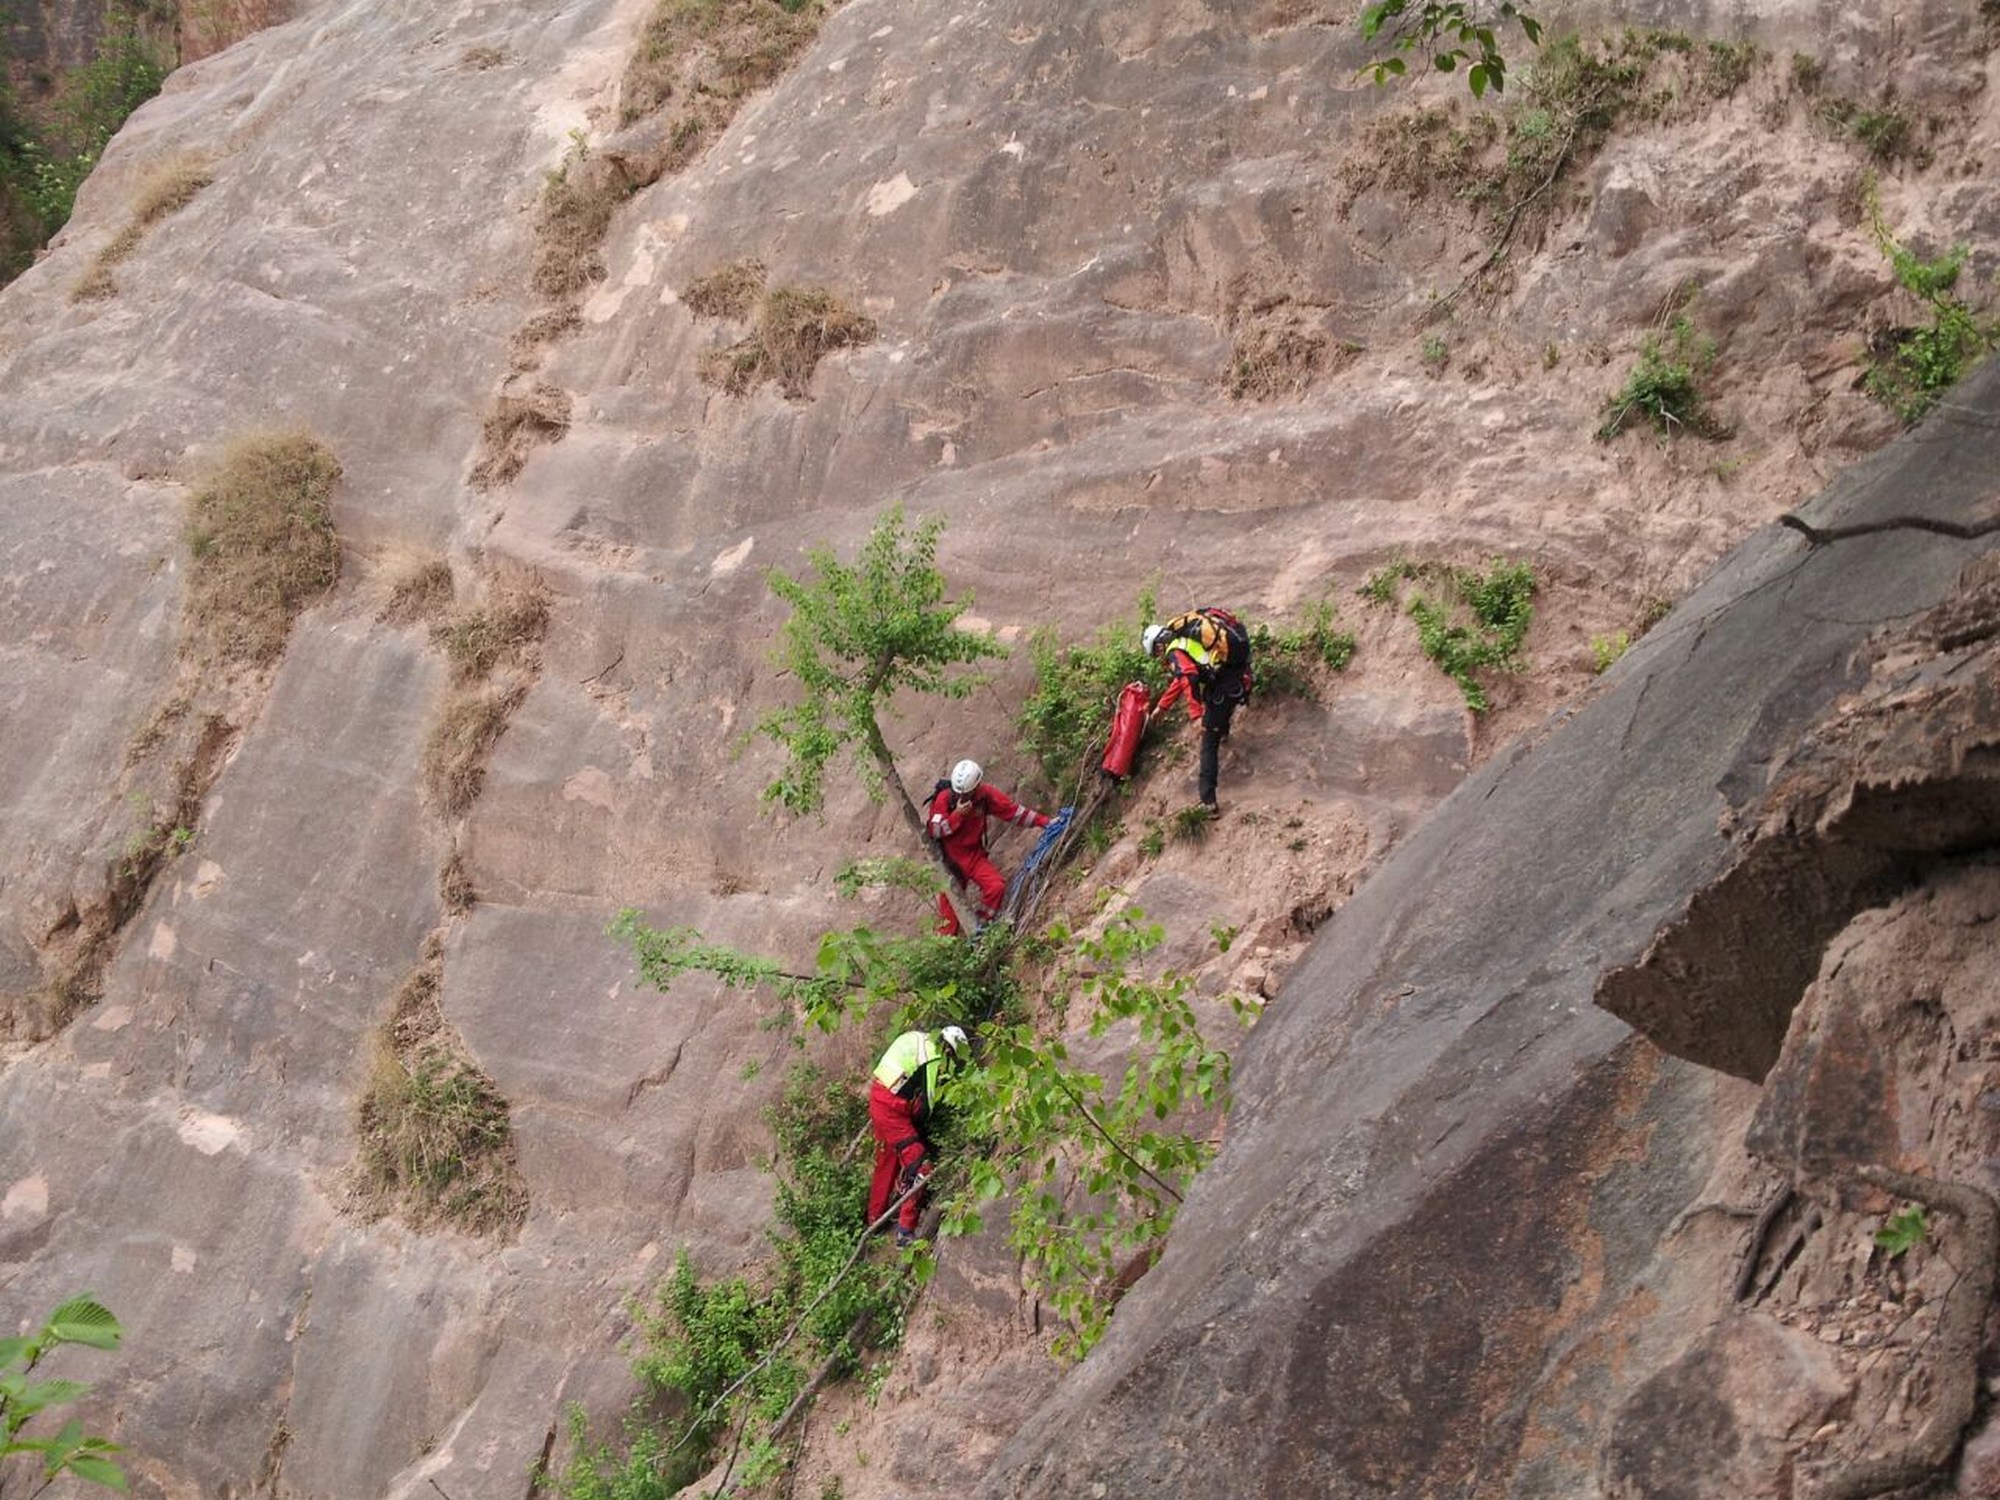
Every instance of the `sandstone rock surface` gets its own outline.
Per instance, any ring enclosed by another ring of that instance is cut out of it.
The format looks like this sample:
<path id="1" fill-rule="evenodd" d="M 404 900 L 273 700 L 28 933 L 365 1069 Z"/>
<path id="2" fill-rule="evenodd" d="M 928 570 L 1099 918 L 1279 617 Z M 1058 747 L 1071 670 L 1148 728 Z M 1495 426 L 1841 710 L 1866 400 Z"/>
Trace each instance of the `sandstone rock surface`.
<path id="1" fill-rule="evenodd" d="M 852 853 L 901 852 L 899 819 L 846 788 L 816 826 L 759 813 L 773 752 L 740 739 L 786 692 L 765 657 L 780 612 L 762 577 L 820 542 L 847 552 L 889 500 L 949 520 L 943 563 L 1004 640 L 1125 621 L 1150 576 L 1167 606 L 1218 598 L 1277 621 L 1326 596 L 1359 635 L 1357 663 L 1324 705 L 1260 703 L 1224 764 L 1231 818 L 1203 849 L 1143 855 L 1140 827 L 1186 800 L 1185 766 L 1157 771 L 1092 881 L 1147 906 L 1202 963 L 1211 923 L 1244 933 L 1205 988 L 1256 962 L 1280 997 L 1244 1055 L 1244 1104 L 1171 1252 L 1059 1394 L 994 1243 L 969 1249 L 857 1440 L 895 1458 L 865 1474 L 829 1433 L 811 1451 L 855 1495 L 964 1493 L 1011 1438 L 993 1489 L 1117 1493 L 1588 1492 L 1620 1338 L 1647 1372 L 1686 1352 L 1655 1322 L 1684 1273 L 1645 1274 L 1662 1231 L 1736 1141 L 1748 1086 L 1661 1056 L 1589 1002 L 1600 967 L 1627 962 L 1730 855 L 1715 820 L 1850 680 L 1846 659 L 1875 619 L 1943 598 L 1968 548 L 1902 534 L 1816 554 L 1767 527 L 1597 687 L 1587 642 L 1694 588 L 1728 549 L 1888 436 L 1890 423 L 1853 388 L 1869 332 L 1901 307 L 1852 200 L 1864 155 L 1823 133 L 1772 63 L 1736 98 L 1612 140 L 1483 310 L 1441 327 L 1449 362 L 1427 359 L 1418 317 L 1487 242 L 1478 220 L 1351 179 L 1363 124 L 1402 103 L 1356 83 L 1345 17 L 1292 6 L 1083 7 L 995 0 L 955 12 L 857 0 L 691 164 L 619 205 L 575 326 L 532 338 L 535 203 L 573 146 L 615 136 L 618 79 L 647 7 L 592 0 L 545 12 L 477 0 L 332 0 L 178 74 L 113 143 L 49 255 L 0 296 L 0 1009 L 0 1282 L 13 1320 L 88 1285 L 128 1322 L 128 1352 L 89 1408 L 129 1447 L 142 1493 L 517 1497 L 573 1397 L 609 1419 L 626 1393 L 623 1305 L 686 1247 L 709 1270 L 754 1259 L 770 1196 L 759 1117 L 789 1053 L 753 998 L 695 985 L 645 992 L 602 928 L 625 905 L 758 948 L 802 954 L 844 915 L 828 881 Z M 341 590 L 300 622 L 273 678 L 229 685 L 227 752 L 194 824 L 119 926 L 91 1004 L 52 1033 L 41 1000 L 65 936 L 96 913 L 164 772 L 136 743 L 181 679 L 182 499 L 205 461 L 243 431 L 307 426 L 340 457 Z M 414 1231 L 356 1209 L 354 1113 L 371 1037 L 432 934 L 444 942 L 443 1014 L 508 1103 L 529 1210 L 512 1239 Z M 1842 87 L 1882 72 L 1942 117 L 1936 167 L 1884 180 L 1885 213 L 1941 244 L 2000 223 L 1990 176 L 1959 171 L 1995 144 L 1980 20 L 1966 5 L 1825 18 L 1778 7 L 1755 19 L 1769 46 L 1819 49 Z M 425 794 L 424 758 L 453 674 L 423 628 L 385 610 L 410 561 L 444 557 L 469 603 L 509 564 L 539 571 L 553 611 L 470 810 L 446 817 Z M 1400 616 L 1353 600 L 1366 574 L 1398 553 L 1457 563 L 1529 556 L 1544 583 L 1524 674 L 1472 721 Z M 716 265 L 750 256 L 778 282 L 832 286 L 876 321 L 876 340 L 823 361 L 803 398 L 720 395 L 696 371 L 723 333 L 681 297 Z M 1587 440 L 1644 334 L 1689 281 L 1704 287 L 1732 445 Z M 1972 515 L 1991 461 L 1991 381 L 1812 510 L 1862 516 L 1907 499 Z M 1004 784 L 1030 780 L 1009 725 L 1030 673 L 1021 653 L 965 705 L 906 704 L 893 733 L 909 781 L 974 749 Z M 215 180 L 123 264 L 112 301 L 69 300 L 150 167 L 186 152 L 210 158 Z M 1238 341 L 1272 321 L 1356 348 L 1281 400 L 1230 395 Z M 474 481 L 504 401 L 545 412 L 510 479 Z M 477 898 L 461 915 L 439 887 L 455 866 Z M 1343 901 L 1337 932 L 1284 974 Z"/>

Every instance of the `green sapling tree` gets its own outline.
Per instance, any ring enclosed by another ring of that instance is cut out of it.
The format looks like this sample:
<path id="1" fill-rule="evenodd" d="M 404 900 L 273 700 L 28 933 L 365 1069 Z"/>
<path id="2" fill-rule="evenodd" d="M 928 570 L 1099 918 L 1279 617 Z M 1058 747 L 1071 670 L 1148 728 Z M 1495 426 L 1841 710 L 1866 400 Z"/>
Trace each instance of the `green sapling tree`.
<path id="1" fill-rule="evenodd" d="M 959 670 L 1007 653 L 992 635 L 957 625 L 971 598 L 950 600 L 935 556 L 944 521 L 933 516 L 909 528 L 898 505 L 879 519 L 854 566 L 844 564 L 825 546 L 808 553 L 808 576 L 799 579 L 774 569 L 769 587 L 794 610 L 783 629 L 776 660 L 799 682 L 800 700 L 763 718 L 756 730 L 786 749 L 786 768 L 764 789 L 764 798 L 798 815 L 822 811 L 828 765 L 844 753 L 855 761 L 872 798 L 890 794 L 920 847 L 952 884 L 934 845 L 925 835 L 923 811 L 907 790 L 881 728 L 880 716 L 900 690 L 962 700 L 986 680 L 981 673 Z"/>

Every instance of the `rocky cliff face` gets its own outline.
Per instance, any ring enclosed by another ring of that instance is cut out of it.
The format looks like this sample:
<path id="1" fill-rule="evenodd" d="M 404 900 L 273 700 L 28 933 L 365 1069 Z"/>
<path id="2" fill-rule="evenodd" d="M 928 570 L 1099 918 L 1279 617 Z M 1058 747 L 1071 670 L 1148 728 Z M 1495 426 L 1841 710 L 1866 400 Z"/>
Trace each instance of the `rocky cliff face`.
<path id="1" fill-rule="evenodd" d="M 755 1256 L 769 1198 L 758 1118 L 785 1050 L 741 994 L 641 991 L 602 927 L 619 907 L 799 954 L 840 918 L 828 877 L 851 854 L 899 851 L 900 821 L 847 790 L 818 826 L 759 815 L 771 752 L 737 742 L 787 692 L 765 663 L 779 611 L 761 577 L 821 541 L 846 552 L 889 500 L 948 518 L 944 563 L 1004 639 L 1122 619 L 1151 575 L 1168 603 L 1224 598 L 1265 619 L 1336 597 L 1361 650 L 1325 707 L 1259 705 L 1223 769 L 1231 818 L 1198 853 L 1143 854 L 1139 826 L 1187 796 L 1179 769 L 1157 772 L 1091 883 L 1129 891 L 1201 963 L 1210 923 L 1246 932 L 1209 987 L 1256 967 L 1273 990 L 1311 933 L 1400 842 L 1289 979 L 1243 1057 L 1244 1103 L 1171 1248 L 1083 1367 L 1056 1386 L 997 1243 L 952 1250 L 881 1407 L 812 1436 L 809 1462 L 860 1494 L 1017 1493 L 1670 1493 L 1656 1377 L 1709 1385 L 1695 1337 L 1731 1258 L 1726 1213 L 1677 1219 L 1732 1164 L 1754 1088 L 1773 1056 L 1829 937 L 1991 831 L 1971 815 L 1914 853 L 1831 811 L 1822 845 L 1870 849 L 1868 869 L 1816 885 L 1812 926 L 1752 976 L 1726 965 L 1783 906 L 1757 872 L 1792 866 L 1716 823 L 1792 827 L 1762 782 L 1850 689 L 1896 704 L 1901 660 L 1949 685 L 1965 646 L 1914 636 L 1870 678 L 1851 658 L 1879 623 L 1945 602 L 1978 543 L 1906 533 L 1821 547 L 1762 527 L 1891 436 L 1895 422 L 1854 387 L 1876 333 L 1911 319 L 1867 222 L 1869 147 L 1850 123 L 1890 83 L 1910 138 L 1875 190 L 1884 224 L 1931 253 L 1963 237 L 1985 277 L 1996 223 L 1985 21 L 1971 5 L 1745 17 L 1763 58 L 1657 46 L 1609 134 L 1575 128 L 1542 181 L 1507 177 L 1512 137 L 1354 82 L 1348 17 L 1301 5 L 1070 7 L 1000 0 L 951 13 L 854 0 L 728 121 L 664 146 L 619 90 L 649 5 L 329 2 L 178 74 L 117 138 L 50 254 L 0 296 L 0 787 L 11 835 L 0 886 L 0 989 L 13 1038 L 0 1079 L 0 1273 L 12 1317 L 90 1285 L 132 1329 L 99 1406 L 154 1494 L 519 1495 L 570 1398 L 607 1410 L 624 1394 L 621 1305 L 683 1247 L 717 1269 Z M 303 426 L 338 457 L 339 586 L 297 619 L 279 662 L 222 671 L 187 654 L 185 497 L 232 438 Z M 356 1112 L 374 1039 L 422 973 L 453 1043 L 508 1104 L 521 1208 L 484 1236 L 384 1219 L 355 1187 Z M 1399 617 L 1352 594 L 1392 556 L 1470 562 L 1526 556 L 1544 583 L 1526 673 L 1475 721 Z M 829 287 L 876 332 L 796 379 L 732 394 L 702 380 L 703 355 L 744 335 L 686 295 L 720 266 L 756 259 L 770 286 Z M 1895 513 L 1980 515 L 1993 395 L 1983 386 L 1812 509 L 1815 525 Z M 1707 390 L 1728 441 L 1589 440 L 1642 343 L 1680 315 L 1719 347 Z M 970 749 L 1008 784 L 1019 659 L 967 705 L 910 704 L 894 731 L 908 780 Z M 1814 1372 L 1789 1416 L 1722 1392 L 1750 1492 L 1778 1493 L 1761 1461 L 1840 1404 L 1840 1364 L 1770 1317 L 1745 1332 Z M 498 610 L 530 569 L 547 605 L 471 675 L 407 603 L 443 560 L 441 611 Z M 1758 533 L 1598 687 L 1587 642 L 1649 619 Z M 551 234 L 548 175 L 618 189 L 591 235 Z M 1825 785 L 1908 779 L 1894 719 Z M 1970 874 L 1896 928 L 1973 923 L 1984 899 Z M 193 162 L 210 181 L 155 219 L 141 212 L 158 167 Z M 1979 765 L 1990 716 L 1969 702 L 1964 752 L 1921 773 L 1953 787 Z M 480 712 L 484 755 L 441 777 L 439 743 Z M 128 226 L 110 295 L 73 295 Z"/>

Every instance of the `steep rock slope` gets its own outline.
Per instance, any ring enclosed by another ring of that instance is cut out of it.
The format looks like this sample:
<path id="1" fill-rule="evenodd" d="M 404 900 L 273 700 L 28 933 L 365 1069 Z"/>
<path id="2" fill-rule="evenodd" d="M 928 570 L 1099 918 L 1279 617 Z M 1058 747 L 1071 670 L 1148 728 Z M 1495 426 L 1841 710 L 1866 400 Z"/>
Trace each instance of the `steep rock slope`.
<path id="1" fill-rule="evenodd" d="M 691 162 L 619 204 L 576 328 L 534 329 L 534 205 L 579 136 L 601 160 L 619 153 L 617 82 L 647 7 L 595 0 L 543 15 L 500 4 L 334 2 L 177 75 L 116 142 L 50 256 L 0 296 L 1 793 L 13 835 L 0 889 L 0 987 L 15 1038 L 0 1085 L 0 1260 L 23 1311 L 89 1284 L 132 1325 L 130 1353 L 102 1393 L 142 1481 L 162 1492 L 519 1493 L 565 1398 L 620 1395 L 619 1304 L 683 1244 L 708 1266 L 754 1255 L 767 1197 L 757 1116 L 784 1048 L 740 995 L 639 992 L 601 929 L 627 903 L 744 942 L 801 952 L 837 917 L 826 877 L 852 851 L 896 848 L 897 822 L 847 790 L 817 827 L 757 815 L 769 751 L 735 752 L 744 729 L 785 694 L 763 664 L 776 613 L 759 573 L 821 540 L 847 548 L 889 498 L 950 519 L 945 563 L 1004 637 L 1117 619 L 1156 569 L 1164 599 L 1226 598 L 1265 616 L 1350 588 L 1397 551 L 1467 562 L 1501 550 L 1532 556 L 1546 583 L 1529 676 L 1473 724 L 1397 617 L 1364 615 L 1358 667 L 1330 706 L 1259 711 L 1224 776 L 1243 809 L 1292 810 L 1304 833 L 1234 824 L 1203 857 L 1259 874 L 1224 890 L 1122 847 L 1102 875 L 1184 930 L 1240 924 L 1292 949 L 1359 874 L 1494 744 L 1591 680 L 1585 641 L 1688 589 L 1741 533 L 1803 497 L 1890 426 L 1851 386 L 1890 281 L 1864 226 L 1837 210 L 1864 157 L 1814 124 L 1777 67 L 1691 117 L 1611 140 L 1495 312 L 1451 326 L 1441 374 L 1414 321 L 1488 231 L 1354 176 L 1362 121 L 1404 102 L 1355 85 L 1343 19 L 1282 7 L 977 5 L 948 15 L 883 0 L 838 9 L 802 60 Z M 341 590 L 300 621 L 276 674 L 214 683 L 218 737 L 191 835 L 138 891 L 114 875 L 197 745 L 142 734 L 193 667 L 177 660 L 183 496 L 207 456 L 248 428 L 308 425 L 340 458 Z M 362 1213 L 349 1174 L 366 1047 L 432 934 L 442 940 L 442 1012 L 509 1105 L 527 1216 L 511 1240 L 412 1230 Z M 554 595 L 546 636 L 510 671 L 507 725 L 470 805 L 427 803 L 423 765 L 454 671 L 391 600 L 409 558 L 448 557 L 463 601 L 525 564 Z M 1990 141 L 1979 17 L 1940 4 L 1865 53 L 1882 20 L 1770 18 L 1770 42 L 1823 49 L 1836 84 L 1886 55 L 1906 95 L 1950 116 L 1935 167 L 1884 183 L 1889 216 L 1948 239 L 1994 222 L 1984 182 L 1951 175 Z M 681 293 L 719 265 L 754 256 L 775 284 L 827 284 L 875 319 L 876 341 L 822 363 L 801 399 L 704 387 L 699 355 L 737 333 L 690 313 Z M 1710 288 L 1739 435 L 1727 450 L 1586 440 L 1640 335 L 1692 279 Z M 1050 1377 L 1015 1333 L 1005 1400 L 966 1369 L 953 1423 L 913 1391 L 887 1412 L 900 1494 L 965 1483 Z M 115 299 L 68 300 L 153 165 L 190 151 L 211 158 L 214 181 L 121 265 Z M 912 705 L 896 727 L 910 780 L 971 747 L 1011 781 L 1007 724 L 1021 663 L 960 711 Z M 1278 401 L 1232 397 L 1230 371 L 1272 317 L 1357 346 Z M 1651 1067 L 1627 1042 L 1630 1075 L 1571 1108 L 1579 1164 Z M 983 1246 L 965 1271 L 960 1307 L 1005 1324 L 1004 1256 Z M 79 1012 L 46 999 L 84 930 L 105 934 Z M 538 411 L 512 475 L 490 468 L 489 418 Z M 1550 1054 L 1555 1072 L 1624 1033 L 1586 1013 Z M 1500 1072 L 1516 1039 L 1478 1026 L 1463 1084 Z M 1235 1141 L 1262 1139 L 1293 1076 L 1279 1067 Z M 1151 1311 L 1082 1374 L 1087 1389 L 1160 1325 Z M 1164 1310 L 1219 1251 L 1203 1247 L 1141 1305 Z M 1212 1192 L 1262 1193 L 1270 1169 L 1232 1166 Z M 1462 1150 L 1514 1151 L 1504 1111 Z M 1284 1013 L 1321 1014 L 1311 980 Z M 1669 1066 L 1690 1105 L 1711 1085 Z M 1343 1131 L 1383 1124 L 1347 1100 Z M 1524 1299 L 1554 1271 L 1521 1264 Z M 1302 1437 L 1301 1464 L 1341 1462 Z"/>
<path id="2" fill-rule="evenodd" d="M 1949 599 L 1985 544 L 1900 529 L 1820 547 L 1776 527 L 1747 543 L 1624 663 L 1604 692 L 1538 743 L 1507 753 L 1458 790 L 1338 914 L 1239 1057 L 1245 1085 L 1222 1157 L 1200 1181 L 1163 1262 L 1124 1305 L 1109 1337 L 1001 1460 L 994 1493 L 1072 1494 L 1099 1482 L 1127 1494 L 1534 1494 L 1617 1494 L 1788 1493 L 1789 1453 L 1845 1403 L 1830 1369 L 1788 1409 L 1786 1352 L 1719 1342 L 1640 1412 L 1609 1460 L 1603 1419 L 1658 1364 L 1726 1321 L 1738 1231 L 1672 1234 L 1712 1173 L 1740 1188 L 1711 1207 L 1743 1203 L 1735 1144 L 1747 1093 L 1721 1074 L 1665 1059 L 1592 1004 L 1602 975 L 1641 952 L 1731 860 L 1731 822 L 1757 810 L 1768 774 L 1856 711 L 1838 700 L 1866 681 L 1856 659 L 1869 637 Z M 1815 525 L 1865 523 L 1910 512 L 1962 525 L 1991 519 L 1998 371 L 1987 370 L 1955 410 L 1841 482 L 1811 509 Z M 2000 732 L 1989 705 L 1927 718 L 1917 698 L 1905 754 L 1873 741 L 1832 787 L 1939 785 L 1966 823 L 1917 864 L 1942 871 L 1999 833 L 1980 748 L 1963 768 L 1920 769 L 1932 740 L 1988 747 Z M 1717 1034 L 1776 1000 L 1748 962 L 1736 975 L 1681 970 L 1693 1033 Z M 1923 1132 L 1837 1139 L 1856 1106 L 1817 1122 L 1792 1100 L 1790 1126 L 1850 1169 L 1920 1149 Z M 1781 879 L 1755 899 L 1737 889 L 1730 950 L 1815 940 L 1810 921 L 1787 927 Z M 1983 638 L 1942 653 L 1935 672 L 1976 674 L 1989 653 Z M 1886 825 L 1926 842 L 1909 814 Z M 1782 999 L 1796 1005 L 1810 971 Z"/>

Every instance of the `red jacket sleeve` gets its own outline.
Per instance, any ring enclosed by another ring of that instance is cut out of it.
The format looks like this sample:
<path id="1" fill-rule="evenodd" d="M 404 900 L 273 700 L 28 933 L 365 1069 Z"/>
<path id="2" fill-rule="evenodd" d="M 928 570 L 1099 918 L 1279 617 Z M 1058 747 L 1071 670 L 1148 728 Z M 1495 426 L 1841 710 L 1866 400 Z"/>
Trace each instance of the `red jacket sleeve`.
<path id="1" fill-rule="evenodd" d="M 1045 815 L 1017 803 L 1006 794 L 995 788 L 983 784 L 975 791 L 975 797 L 983 804 L 988 816 L 1020 826 L 1046 827 L 1049 821 Z"/>
<path id="2" fill-rule="evenodd" d="M 1160 713 L 1182 698 L 1186 698 L 1190 717 L 1197 718 L 1204 712 L 1194 687 L 1199 680 L 1199 669 L 1192 659 L 1180 651 L 1169 651 L 1167 659 L 1167 668 L 1173 680 L 1154 706 L 1153 712 Z"/>
<path id="3" fill-rule="evenodd" d="M 958 830 L 963 820 L 963 815 L 953 811 L 954 794 L 947 788 L 937 793 L 930 804 L 926 821 L 926 830 L 931 837 L 942 842 Z"/>

